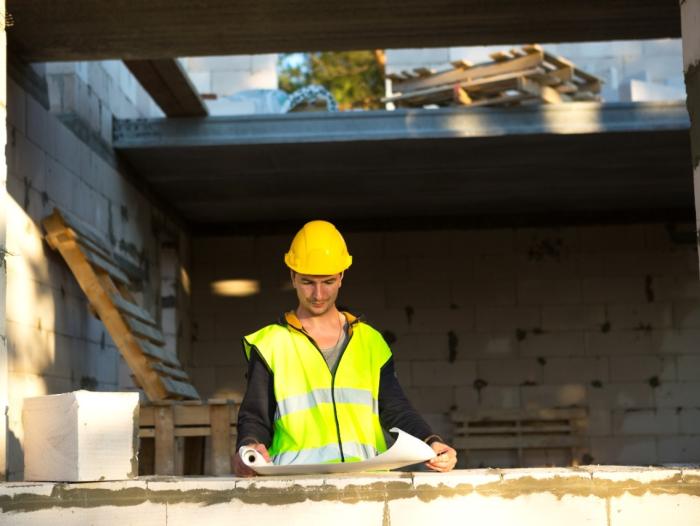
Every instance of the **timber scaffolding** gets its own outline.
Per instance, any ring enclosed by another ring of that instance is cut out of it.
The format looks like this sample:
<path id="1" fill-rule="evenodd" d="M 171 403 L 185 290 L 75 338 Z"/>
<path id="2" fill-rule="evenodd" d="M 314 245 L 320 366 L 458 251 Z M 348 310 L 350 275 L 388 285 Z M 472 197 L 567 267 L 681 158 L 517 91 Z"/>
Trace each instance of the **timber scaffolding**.
<path id="1" fill-rule="evenodd" d="M 452 62 L 452 69 L 438 72 L 427 67 L 386 75 L 392 82 L 392 94 L 383 98 L 382 102 L 402 107 L 421 107 L 429 105 L 450 105 L 476 107 L 481 106 L 506 106 L 542 102 L 551 104 L 572 101 L 600 101 L 601 79 L 576 67 L 573 63 L 564 58 L 545 52 L 541 46 L 534 44 L 505 52 L 499 51 L 490 55 L 493 61 L 475 65 L 462 60 Z"/>

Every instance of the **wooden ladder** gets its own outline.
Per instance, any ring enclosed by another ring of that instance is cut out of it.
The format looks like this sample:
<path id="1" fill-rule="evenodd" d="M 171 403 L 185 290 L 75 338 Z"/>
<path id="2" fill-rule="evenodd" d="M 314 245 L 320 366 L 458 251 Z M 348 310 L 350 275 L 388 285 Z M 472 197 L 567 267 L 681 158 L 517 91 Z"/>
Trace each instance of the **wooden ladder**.
<path id="1" fill-rule="evenodd" d="M 130 278 L 115 260 L 107 242 L 91 227 L 73 220 L 69 221 L 56 208 L 53 213 L 43 220 L 47 241 L 52 248 L 59 251 L 88 299 L 94 312 L 102 321 L 132 372 L 135 383 L 143 389 L 149 400 L 154 401 L 171 399 L 183 400 L 200 398 L 175 354 L 164 347 L 165 339 L 155 320 L 147 311 L 136 304 L 129 290 Z"/>

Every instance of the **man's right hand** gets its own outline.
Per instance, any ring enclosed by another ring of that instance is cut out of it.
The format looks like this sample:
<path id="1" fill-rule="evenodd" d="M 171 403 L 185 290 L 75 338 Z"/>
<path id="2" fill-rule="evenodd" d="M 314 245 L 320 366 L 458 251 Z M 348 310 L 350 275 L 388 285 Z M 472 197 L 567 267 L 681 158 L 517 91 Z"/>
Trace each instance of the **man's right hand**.
<path id="1" fill-rule="evenodd" d="M 252 477 L 257 475 L 255 471 L 245 464 L 241 458 L 238 451 L 233 458 L 232 465 L 234 474 L 239 477 Z M 261 453 L 266 461 L 270 462 L 270 457 L 265 445 L 260 443 L 253 444 L 246 444 L 245 447 L 250 447 Z"/>

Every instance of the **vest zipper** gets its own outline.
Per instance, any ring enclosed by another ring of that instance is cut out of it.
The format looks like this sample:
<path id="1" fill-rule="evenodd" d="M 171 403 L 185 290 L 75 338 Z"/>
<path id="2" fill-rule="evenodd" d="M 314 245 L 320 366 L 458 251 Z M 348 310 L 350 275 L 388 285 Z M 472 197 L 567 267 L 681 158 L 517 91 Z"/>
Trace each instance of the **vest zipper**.
<path id="1" fill-rule="evenodd" d="M 338 442 L 341 458 L 341 462 L 344 463 L 345 461 L 344 453 L 340 434 L 340 430 L 335 398 L 335 392 L 334 388 L 335 378 L 335 372 L 332 372 L 332 381 L 331 390 L 333 409 L 336 428 Z M 339 357 L 338 366 L 339 366 L 342 355 Z M 337 366 L 336 369 L 337 372 Z"/>
<path id="2" fill-rule="evenodd" d="M 349 345 L 352 337 L 352 333 L 349 333 L 345 345 L 340 354 L 334 371 L 332 371 L 325 360 L 325 358 L 318 345 L 312 337 L 302 328 L 301 332 L 306 335 L 309 340 L 317 350 L 326 364 L 332 377 L 331 388 L 331 392 L 334 418 L 336 427 L 337 440 L 341 457 L 341 462 L 344 463 L 345 461 L 344 453 L 342 443 L 339 423 L 335 398 L 335 376 L 345 351 Z"/>

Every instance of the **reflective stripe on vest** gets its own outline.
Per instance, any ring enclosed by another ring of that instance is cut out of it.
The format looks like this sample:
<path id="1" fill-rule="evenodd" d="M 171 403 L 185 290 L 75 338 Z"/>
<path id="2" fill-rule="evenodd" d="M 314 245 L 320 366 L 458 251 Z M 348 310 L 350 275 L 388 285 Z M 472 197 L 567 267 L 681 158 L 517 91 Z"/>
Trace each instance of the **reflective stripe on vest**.
<path id="1" fill-rule="evenodd" d="M 331 444 L 331 445 L 315 448 L 305 449 L 298 451 L 288 451 L 272 456 L 273 463 L 277 465 L 300 464 L 315 464 L 340 462 L 341 457 L 339 444 Z M 366 460 L 376 456 L 377 452 L 375 448 L 364 444 L 354 443 L 343 443 L 343 450 L 346 458 L 350 458 L 357 461 L 362 460 Z"/>
<path id="2" fill-rule="evenodd" d="M 275 419 L 283 417 L 298 411 L 307 410 L 324 403 L 333 404 L 333 390 L 329 388 L 316 389 L 306 394 L 292 396 L 278 402 L 277 410 L 275 415 Z M 347 403 L 368 406 L 374 414 L 378 415 L 378 401 L 374 399 L 371 392 L 367 390 L 348 388 L 335 388 L 335 404 Z"/>

